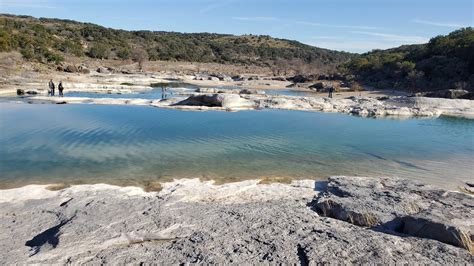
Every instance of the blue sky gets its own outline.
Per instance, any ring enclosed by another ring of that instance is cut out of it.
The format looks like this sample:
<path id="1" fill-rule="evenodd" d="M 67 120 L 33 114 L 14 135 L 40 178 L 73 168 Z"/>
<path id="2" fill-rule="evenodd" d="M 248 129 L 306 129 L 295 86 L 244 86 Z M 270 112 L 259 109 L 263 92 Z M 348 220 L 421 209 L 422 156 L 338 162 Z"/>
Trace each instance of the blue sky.
<path id="1" fill-rule="evenodd" d="M 30 15 L 38 17 L 47 17 L 64 18 L 94 23 L 109 27 L 132 30 L 142 29 L 151 30 L 188 32 L 209 32 L 239 34 L 264 34 L 276 37 L 297 40 L 304 43 L 325 48 L 355 52 L 364 52 L 373 49 L 383 49 L 398 46 L 402 44 L 424 43 L 434 36 L 448 33 L 461 27 L 474 25 L 474 13 L 473 0 L 135 0 L 131 1 L 105 0 L 0 0 L 0 13 Z"/>

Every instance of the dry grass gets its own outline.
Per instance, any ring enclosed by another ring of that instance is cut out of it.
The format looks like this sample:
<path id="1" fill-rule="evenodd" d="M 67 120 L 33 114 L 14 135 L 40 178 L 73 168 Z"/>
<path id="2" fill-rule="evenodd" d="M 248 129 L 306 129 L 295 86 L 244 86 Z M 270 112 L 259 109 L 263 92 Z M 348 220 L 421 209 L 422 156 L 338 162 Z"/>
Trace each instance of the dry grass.
<path id="1" fill-rule="evenodd" d="M 474 244 L 471 238 L 470 239 L 470 234 L 463 231 L 460 231 L 458 232 L 460 237 L 459 241 L 462 247 L 469 251 L 471 255 L 474 255 Z"/>
<path id="2" fill-rule="evenodd" d="M 71 186 L 68 184 L 63 183 L 59 183 L 57 184 L 53 184 L 46 187 L 47 190 L 53 191 L 57 191 L 62 190 Z"/>
<path id="3" fill-rule="evenodd" d="M 290 177 L 263 177 L 259 182 L 258 184 L 270 184 L 275 183 L 290 184 L 294 179 Z"/>
<path id="4" fill-rule="evenodd" d="M 474 193 L 470 190 L 469 190 L 464 187 L 460 186 L 458 187 L 460 191 L 461 192 L 471 195 L 474 195 Z"/>
<path id="5" fill-rule="evenodd" d="M 146 192 L 158 192 L 162 190 L 162 186 L 160 182 L 156 181 L 151 181 L 144 183 L 143 188 L 143 190 Z"/>

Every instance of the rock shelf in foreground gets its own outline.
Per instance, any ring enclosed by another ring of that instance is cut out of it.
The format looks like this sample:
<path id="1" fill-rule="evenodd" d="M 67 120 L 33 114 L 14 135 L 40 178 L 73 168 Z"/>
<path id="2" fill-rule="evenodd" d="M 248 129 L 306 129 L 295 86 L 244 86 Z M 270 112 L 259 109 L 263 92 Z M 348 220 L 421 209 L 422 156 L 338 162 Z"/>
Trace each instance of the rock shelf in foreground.
<path id="1" fill-rule="evenodd" d="M 196 179 L 178 180 L 162 184 L 161 192 L 146 192 L 136 187 L 119 187 L 107 185 L 78 185 L 55 191 L 45 190 L 46 186 L 32 185 L 20 188 L 0 191 L 0 260 L 1 264 L 28 263 L 57 264 L 78 263 L 128 263 L 153 262 L 163 264 L 196 263 L 259 263 L 264 262 L 292 264 L 333 263 L 376 263 L 473 264 L 473 257 L 466 248 L 444 240 L 415 234 L 408 229 L 416 229 L 420 221 L 405 221 L 405 230 L 396 230 L 397 226 L 389 223 L 398 218 L 411 217 L 428 221 L 423 223 L 424 230 L 452 227 L 472 235 L 472 229 L 474 199 L 470 195 L 445 191 L 406 180 L 387 178 L 333 177 L 326 181 L 294 181 L 290 184 L 261 184 L 256 180 L 218 185 Z M 348 219 L 344 213 L 352 213 L 353 219 Z M 363 216 L 372 217 L 364 221 Z"/>
<path id="2" fill-rule="evenodd" d="M 383 231 L 403 234 L 416 237 L 432 239 L 464 248 L 474 254 L 474 202 L 473 197 L 462 193 L 445 191 L 440 189 L 406 180 L 390 178 L 371 178 L 353 177 L 349 179 L 344 177 L 330 177 L 328 187 L 317 199 L 314 206 L 321 215 L 331 217 L 357 225 L 372 228 Z"/>

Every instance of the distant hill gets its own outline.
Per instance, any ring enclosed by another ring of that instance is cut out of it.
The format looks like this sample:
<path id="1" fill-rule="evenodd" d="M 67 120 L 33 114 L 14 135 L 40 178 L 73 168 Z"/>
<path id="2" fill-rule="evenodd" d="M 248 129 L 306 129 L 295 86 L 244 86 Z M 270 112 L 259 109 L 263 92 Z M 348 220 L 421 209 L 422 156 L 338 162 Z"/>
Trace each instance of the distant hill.
<path id="1" fill-rule="evenodd" d="M 349 60 L 353 54 L 328 50 L 307 45 L 295 41 L 273 38 L 269 36 L 259 36 L 251 35 L 237 36 L 225 34 L 199 33 L 183 33 L 156 31 L 129 31 L 112 29 L 89 23 L 83 23 L 67 20 L 8 15 L 0 15 L 0 52 L 15 50 L 21 52 L 25 59 L 43 62 L 62 62 L 66 56 L 71 56 L 110 59 L 132 59 L 138 53 L 150 60 L 164 60 L 202 62 L 212 62 L 230 64 L 269 66 L 274 68 L 278 73 L 278 68 L 299 67 L 298 65 L 309 65 L 316 68 L 323 68 L 334 67 Z"/>
<path id="2" fill-rule="evenodd" d="M 474 30 L 470 27 L 455 31 L 445 36 L 439 36 L 431 39 L 428 44 L 414 45 L 407 45 L 392 49 L 384 50 L 377 50 L 363 54 L 340 67 L 341 70 L 348 74 L 354 74 L 359 81 L 383 89 L 407 89 L 415 91 L 427 91 L 449 89 L 465 89 L 470 91 L 474 91 Z"/>

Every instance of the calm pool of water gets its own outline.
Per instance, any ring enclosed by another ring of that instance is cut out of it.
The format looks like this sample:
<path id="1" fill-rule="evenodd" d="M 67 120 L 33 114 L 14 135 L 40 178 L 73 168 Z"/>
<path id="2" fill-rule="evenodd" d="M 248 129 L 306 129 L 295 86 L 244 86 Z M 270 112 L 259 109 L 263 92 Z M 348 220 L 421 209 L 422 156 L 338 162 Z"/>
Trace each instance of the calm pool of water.
<path id="1" fill-rule="evenodd" d="M 134 106 L 67 105 L 0 103 L 0 187 L 10 187 L 30 183 L 70 182 L 76 183 L 89 182 L 127 183 L 176 177 L 196 177 L 219 178 L 230 180 L 271 176 L 289 176 L 297 178 L 315 178 L 333 175 L 382 175 L 406 177 L 454 188 L 464 180 L 472 180 L 474 173 L 474 121 L 450 118 L 397 120 L 360 118 L 341 114 L 289 111 L 191 112 Z"/>

